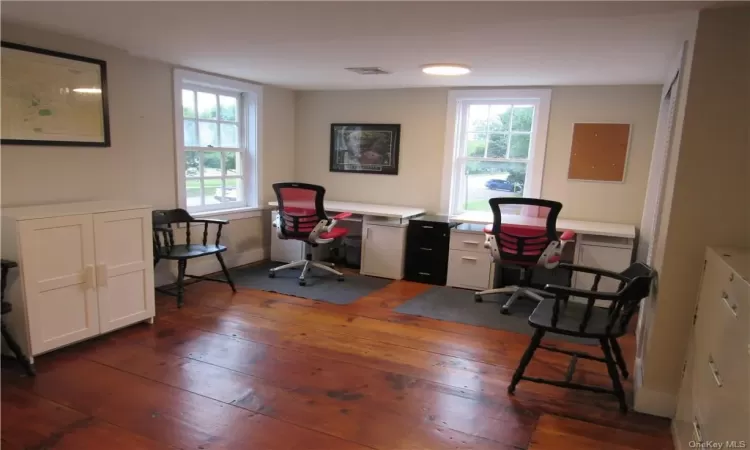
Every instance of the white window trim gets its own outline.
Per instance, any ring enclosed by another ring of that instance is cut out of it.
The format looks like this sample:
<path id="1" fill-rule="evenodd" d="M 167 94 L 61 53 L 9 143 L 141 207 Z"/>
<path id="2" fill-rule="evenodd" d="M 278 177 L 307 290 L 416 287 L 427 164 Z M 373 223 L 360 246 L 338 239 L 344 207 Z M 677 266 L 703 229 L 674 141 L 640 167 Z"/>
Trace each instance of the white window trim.
<path id="1" fill-rule="evenodd" d="M 184 150 L 182 95 L 182 90 L 185 85 L 206 87 L 210 90 L 226 91 L 243 94 L 241 117 L 246 121 L 246 133 L 239 138 L 247 140 L 247 153 L 242 160 L 243 177 L 245 181 L 245 202 L 229 209 L 226 204 L 219 204 L 214 208 L 208 208 L 190 211 L 204 216 L 220 214 L 235 211 L 239 212 L 244 211 L 260 210 L 260 202 L 262 198 L 262 153 L 259 146 L 262 141 L 262 86 L 247 82 L 176 68 L 173 73 L 175 134 L 175 154 L 176 158 L 178 206 L 187 210 L 186 186 Z"/>
<path id="2" fill-rule="evenodd" d="M 530 161 L 530 168 L 524 188 L 524 196 L 540 198 L 545 160 L 547 134 L 549 118 L 551 94 L 551 89 L 505 89 L 465 90 L 459 89 L 449 91 L 447 109 L 443 172 L 442 176 L 441 203 L 441 214 L 456 214 L 454 207 L 455 202 L 453 185 L 459 177 L 454 163 L 460 150 L 461 145 L 459 132 L 461 124 L 458 115 L 460 104 L 468 102 L 504 101 L 517 102 L 523 100 L 535 105 L 535 115 L 531 132 Z"/>

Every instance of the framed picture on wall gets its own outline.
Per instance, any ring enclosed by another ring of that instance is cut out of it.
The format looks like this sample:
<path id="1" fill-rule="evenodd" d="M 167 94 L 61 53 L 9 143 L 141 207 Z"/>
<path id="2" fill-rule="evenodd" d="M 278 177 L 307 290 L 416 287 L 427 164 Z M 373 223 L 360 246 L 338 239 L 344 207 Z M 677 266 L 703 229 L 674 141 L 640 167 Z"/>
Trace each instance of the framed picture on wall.
<path id="1" fill-rule="evenodd" d="M 11 43 L 3 41 L 1 45 L 1 59 L 2 71 L 0 78 L 2 108 L 1 135 L 2 144 L 107 147 L 111 145 L 110 139 L 107 94 L 106 61 Z"/>
<path id="2" fill-rule="evenodd" d="M 330 160 L 330 171 L 335 172 L 367 173 L 374 174 L 397 175 L 398 171 L 400 131 L 400 124 L 331 124 Z"/>

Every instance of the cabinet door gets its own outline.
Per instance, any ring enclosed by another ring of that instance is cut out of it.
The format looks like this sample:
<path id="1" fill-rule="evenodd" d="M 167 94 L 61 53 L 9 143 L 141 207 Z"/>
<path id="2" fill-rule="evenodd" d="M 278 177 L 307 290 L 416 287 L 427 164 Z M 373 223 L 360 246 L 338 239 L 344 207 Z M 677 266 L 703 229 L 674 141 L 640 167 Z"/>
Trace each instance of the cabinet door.
<path id="1" fill-rule="evenodd" d="M 21 260 L 28 313 L 28 322 L 32 356 L 99 334 L 98 308 L 94 269 L 95 260 L 93 222 L 91 214 L 22 221 L 19 225 Z"/>
<path id="2" fill-rule="evenodd" d="M 394 279 L 401 279 L 403 276 L 403 270 L 405 235 L 405 229 L 402 227 L 375 225 L 367 224 L 364 231 L 362 264 L 361 269 L 362 274 Z"/>
<path id="3" fill-rule="evenodd" d="M 147 210 L 132 210 L 94 214 L 94 225 L 97 285 L 98 289 L 100 325 L 102 333 L 153 317 L 155 313 L 154 302 L 153 246 L 152 241 L 151 212 Z"/>
<path id="4" fill-rule="evenodd" d="M 603 269 L 615 272 L 619 272 L 627 268 L 631 264 L 632 249 L 589 245 L 580 245 L 576 256 L 577 264 L 584 266 Z M 578 272 L 576 274 L 575 287 L 577 288 L 589 290 L 593 284 L 594 276 L 586 273 Z M 618 290 L 619 282 L 610 278 L 602 277 L 599 285 L 598 290 L 604 292 L 614 292 Z"/>

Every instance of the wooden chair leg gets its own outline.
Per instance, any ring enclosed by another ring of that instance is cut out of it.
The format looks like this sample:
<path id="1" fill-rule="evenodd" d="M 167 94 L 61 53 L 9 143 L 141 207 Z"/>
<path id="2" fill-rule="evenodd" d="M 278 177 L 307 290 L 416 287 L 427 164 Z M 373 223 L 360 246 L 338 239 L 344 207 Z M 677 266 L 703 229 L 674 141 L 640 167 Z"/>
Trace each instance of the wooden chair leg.
<path id="1" fill-rule="evenodd" d="M 178 260 L 178 275 L 176 283 L 177 291 L 177 303 L 178 309 L 182 307 L 184 303 L 184 281 L 186 269 L 187 260 Z"/>
<path id="2" fill-rule="evenodd" d="M 628 409 L 624 391 L 619 378 L 618 368 L 612 354 L 609 342 L 607 338 L 601 338 L 600 342 L 605 358 L 608 372 L 612 381 L 614 392 L 620 403 L 620 410 L 624 413 L 626 413 Z"/>
<path id="3" fill-rule="evenodd" d="M 232 280 L 229 272 L 226 266 L 222 256 L 221 253 L 216 253 L 216 256 L 220 264 L 225 277 L 233 292 L 237 292 L 236 288 Z"/>
<path id="4" fill-rule="evenodd" d="M 610 338 L 609 342 L 611 347 L 614 354 L 615 359 L 624 379 L 628 380 L 629 374 L 627 369 L 627 365 L 624 359 L 622 354 L 621 349 L 616 339 L 617 338 Z"/>
<path id="5" fill-rule="evenodd" d="M 12 351 L 15 355 L 17 360 L 23 367 L 26 372 L 29 376 L 35 376 L 36 374 L 35 370 L 33 366 L 28 359 L 23 353 L 20 347 L 8 331 L 4 322 L 0 326 L 3 338 L 4 338 L 8 346 Z"/>
<path id="6" fill-rule="evenodd" d="M 513 394 L 518 383 L 520 381 L 527 366 L 531 360 L 536 349 L 538 348 L 545 333 L 545 330 L 541 329 L 537 329 L 534 334 L 530 343 L 521 359 L 521 360 L 512 378 L 511 384 L 508 387 L 508 393 Z"/>

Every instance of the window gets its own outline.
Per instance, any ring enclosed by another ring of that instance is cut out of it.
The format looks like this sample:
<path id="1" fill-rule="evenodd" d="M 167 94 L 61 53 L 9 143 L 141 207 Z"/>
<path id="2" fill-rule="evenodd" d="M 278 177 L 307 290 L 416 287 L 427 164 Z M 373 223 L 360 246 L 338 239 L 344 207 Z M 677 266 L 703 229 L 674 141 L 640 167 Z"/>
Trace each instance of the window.
<path id="1" fill-rule="evenodd" d="M 548 90 L 509 91 L 505 90 L 479 91 L 458 90 L 450 92 L 448 114 L 449 132 L 446 137 L 447 154 L 444 173 L 450 183 L 444 182 L 443 207 L 450 214 L 458 214 L 468 211 L 490 211 L 488 200 L 494 196 L 539 197 L 541 193 L 541 180 L 543 168 L 550 94 Z M 520 209 L 508 211 L 520 215 Z"/>
<path id="2" fill-rule="evenodd" d="M 202 74 L 175 70 L 175 103 L 179 204 L 191 212 L 202 212 L 216 210 L 228 210 L 258 206 L 258 116 L 260 97 L 260 87 L 254 85 Z"/>

